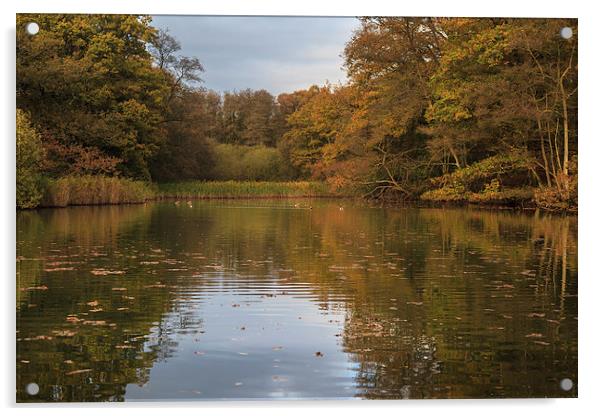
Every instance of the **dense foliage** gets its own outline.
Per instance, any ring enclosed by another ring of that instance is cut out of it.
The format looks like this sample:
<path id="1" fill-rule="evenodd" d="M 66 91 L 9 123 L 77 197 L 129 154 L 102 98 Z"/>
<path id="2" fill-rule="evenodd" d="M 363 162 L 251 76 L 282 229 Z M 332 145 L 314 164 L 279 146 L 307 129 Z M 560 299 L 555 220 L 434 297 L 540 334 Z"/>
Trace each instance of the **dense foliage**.
<path id="1" fill-rule="evenodd" d="M 363 186 L 367 194 L 375 196 L 394 195 L 413 198 L 423 193 L 427 200 L 485 200 L 488 194 L 492 200 L 502 200 L 500 192 L 517 189 L 510 194 L 530 197 L 534 194 L 523 189 L 533 187 L 562 206 L 574 205 L 576 198 L 577 110 L 577 40 L 576 21 L 556 19 L 365 18 L 344 51 L 350 82 L 342 87 L 322 89 L 289 118 L 290 129 L 284 136 L 293 142 L 292 161 L 315 175 L 338 183 Z M 566 26 L 573 28 L 573 38 L 563 39 L 559 31 Z M 483 176 L 469 185 L 457 179 Z M 467 191 L 481 193 L 480 197 L 467 198 Z"/>
<path id="2" fill-rule="evenodd" d="M 203 65 L 197 58 L 180 56 L 180 43 L 167 32 L 153 28 L 149 16 L 99 15 L 19 15 L 17 42 L 17 107 L 30 114 L 32 123 L 42 138 L 45 157 L 41 167 L 45 176 L 102 175 L 167 182 L 198 180 L 274 180 L 307 179 L 325 181 L 331 188 L 375 198 L 420 198 L 433 201 L 512 202 L 531 201 L 550 209 L 573 209 L 577 202 L 577 21 L 569 19 L 364 18 L 343 51 L 349 81 L 343 85 L 314 86 L 275 97 L 265 90 L 245 90 L 220 93 L 202 88 Z M 22 26 L 33 19 L 42 27 L 37 36 L 27 36 Z M 560 29 L 567 26 L 574 30 L 571 39 L 560 37 Z"/>
<path id="3" fill-rule="evenodd" d="M 39 135 L 31 125 L 29 118 L 23 111 L 17 109 L 16 126 L 16 205 L 20 208 L 32 208 L 37 206 L 42 197 L 42 179 L 40 171 L 40 164 L 44 157 L 42 144 Z"/>

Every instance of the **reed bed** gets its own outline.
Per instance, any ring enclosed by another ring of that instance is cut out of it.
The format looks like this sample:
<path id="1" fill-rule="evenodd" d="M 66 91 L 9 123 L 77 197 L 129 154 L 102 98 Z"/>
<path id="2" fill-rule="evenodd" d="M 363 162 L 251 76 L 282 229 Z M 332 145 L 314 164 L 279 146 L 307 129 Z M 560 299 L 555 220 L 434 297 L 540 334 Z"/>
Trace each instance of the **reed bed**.
<path id="1" fill-rule="evenodd" d="M 167 183 L 158 185 L 157 194 L 157 198 L 174 198 L 181 199 L 185 198 L 204 199 L 224 199 L 247 198 L 285 198 L 308 197 L 333 197 L 338 195 L 329 190 L 327 184 L 320 182 L 301 181 L 289 182 L 275 182 L 267 181 L 263 182 L 247 181 L 191 181 L 193 182 Z"/>
<path id="2" fill-rule="evenodd" d="M 44 207 L 62 207 L 70 205 L 91 205 L 141 203 L 153 198 L 155 194 L 151 186 L 145 182 L 113 177 L 95 176 L 70 176 L 57 179 L 51 179 L 47 181 L 43 198 L 39 206 Z"/>

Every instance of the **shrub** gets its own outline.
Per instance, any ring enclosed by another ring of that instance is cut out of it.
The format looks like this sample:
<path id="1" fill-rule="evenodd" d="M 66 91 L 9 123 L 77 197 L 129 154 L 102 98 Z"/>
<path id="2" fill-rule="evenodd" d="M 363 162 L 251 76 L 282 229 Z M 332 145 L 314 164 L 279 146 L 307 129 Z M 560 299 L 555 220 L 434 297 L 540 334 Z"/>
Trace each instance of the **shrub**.
<path id="1" fill-rule="evenodd" d="M 529 157 L 518 152 L 512 152 L 507 154 L 502 154 L 490 157 L 477 162 L 448 174 L 435 178 L 431 180 L 432 185 L 437 187 L 456 186 L 461 184 L 468 190 L 477 192 L 482 190 L 491 179 L 499 179 L 503 177 L 507 178 L 514 175 L 524 176 L 533 162 Z M 506 180 L 504 183 L 508 184 Z"/>
<path id="2" fill-rule="evenodd" d="M 422 194 L 420 198 L 423 200 L 430 201 L 450 202 L 455 201 L 465 201 L 468 195 L 463 185 L 458 183 L 454 183 L 453 185 L 432 190 L 426 192 Z"/>
<path id="3" fill-rule="evenodd" d="M 518 205 L 526 203 L 532 200 L 534 193 L 533 188 L 527 187 L 522 188 L 511 188 L 502 190 L 492 191 L 491 190 L 478 193 L 470 193 L 468 196 L 468 201 L 472 203 L 485 204 L 491 204 L 496 205 L 500 204 L 507 205 Z"/>
<path id="4" fill-rule="evenodd" d="M 262 181 L 290 179 L 291 173 L 286 162 L 278 149 L 267 147 L 262 145 L 256 146 L 248 146 L 228 144 L 216 144 L 213 148 L 213 153 L 214 165 L 212 177 L 217 180 L 249 180 Z"/>
<path id="5" fill-rule="evenodd" d="M 28 115 L 21 110 L 17 109 L 16 120 L 16 204 L 18 208 L 33 208 L 37 206 L 42 198 L 43 192 L 42 176 L 40 172 L 40 166 L 44 158 L 44 152 L 41 140 L 39 135 L 32 126 Z"/>

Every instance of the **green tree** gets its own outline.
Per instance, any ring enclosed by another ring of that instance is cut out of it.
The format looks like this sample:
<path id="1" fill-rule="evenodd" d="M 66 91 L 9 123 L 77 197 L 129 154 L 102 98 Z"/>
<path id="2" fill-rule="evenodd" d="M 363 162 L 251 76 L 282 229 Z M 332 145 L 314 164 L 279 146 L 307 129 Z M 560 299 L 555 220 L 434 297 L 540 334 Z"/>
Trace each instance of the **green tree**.
<path id="1" fill-rule="evenodd" d="M 147 46 L 157 32 L 150 25 L 151 17 L 130 15 L 18 14 L 17 22 L 17 107 L 26 110 L 45 141 L 49 138 L 65 147 L 74 146 L 97 149 L 100 157 L 119 158 L 118 174 L 139 178 L 149 179 L 147 162 L 158 149 L 165 136 L 162 124 L 165 97 L 169 88 L 161 70 L 153 65 Z M 27 35 L 24 24 L 35 20 L 40 26 L 40 32 L 34 36 Z"/>
<path id="2" fill-rule="evenodd" d="M 40 169 L 44 156 L 44 151 L 40 137 L 36 131 L 32 126 L 28 115 L 21 110 L 17 109 L 16 118 L 16 203 L 18 208 L 33 208 L 38 205 L 43 195 L 42 180 Z"/>

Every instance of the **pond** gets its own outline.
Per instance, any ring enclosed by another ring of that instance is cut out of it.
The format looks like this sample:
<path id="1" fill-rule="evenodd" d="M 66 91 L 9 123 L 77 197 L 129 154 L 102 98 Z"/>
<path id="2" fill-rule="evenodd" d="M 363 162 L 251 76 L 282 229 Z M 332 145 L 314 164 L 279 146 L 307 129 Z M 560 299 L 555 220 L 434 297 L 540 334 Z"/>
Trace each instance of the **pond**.
<path id="1" fill-rule="evenodd" d="M 533 397 L 577 397 L 577 217 L 508 211 L 493 211 L 464 208 L 380 207 L 344 200 L 305 200 L 169 201 L 127 206 L 78 207 L 17 212 L 17 401 L 89 401 L 348 398 L 357 399 Z M 567 392 L 560 388 L 561 380 L 568 378 L 575 383 Z M 40 387 L 36 395 L 27 394 L 26 386 L 34 382 Z"/>

